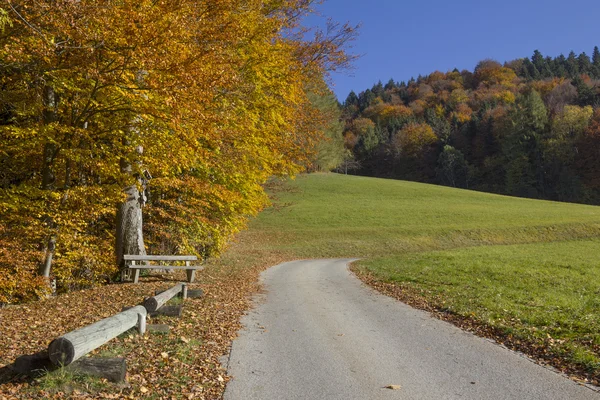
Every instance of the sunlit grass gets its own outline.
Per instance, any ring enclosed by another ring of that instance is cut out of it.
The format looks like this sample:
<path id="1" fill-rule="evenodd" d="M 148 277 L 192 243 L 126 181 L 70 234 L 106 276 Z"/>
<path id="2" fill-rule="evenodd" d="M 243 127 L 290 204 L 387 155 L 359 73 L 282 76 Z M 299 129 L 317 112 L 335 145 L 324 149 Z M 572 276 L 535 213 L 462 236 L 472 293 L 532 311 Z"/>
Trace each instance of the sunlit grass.
<path id="1" fill-rule="evenodd" d="M 549 350 L 592 371 L 600 371 L 600 268 L 598 258 L 600 246 L 600 207 L 516 198 L 409 182 L 328 174 L 311 174 L 280 185 L 275 190 L 274 206 L 258 216 L 244 235 L 244 250 L 253 257 L 271 253 L 281 254 L 285 258 L 362 257 L 357 269 L 372 272 L 379 280 L 393 282 L 419 290 L 430 302 L 460 315 L 467 315 L 482 323 L 509 331 L 515 336 L 548 344 Z"/>

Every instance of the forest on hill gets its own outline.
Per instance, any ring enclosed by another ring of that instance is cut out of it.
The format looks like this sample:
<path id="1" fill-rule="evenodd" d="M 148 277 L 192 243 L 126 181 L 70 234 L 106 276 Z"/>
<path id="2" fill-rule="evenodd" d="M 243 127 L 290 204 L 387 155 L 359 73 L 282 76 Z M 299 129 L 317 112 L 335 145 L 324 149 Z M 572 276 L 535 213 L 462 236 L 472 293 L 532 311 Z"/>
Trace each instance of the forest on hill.
<path id="1" fill-rule="evenodd" d="M 594 204 L 600 204 L 600 72 L 600 50 L 595 46 L 591 59 L 586 53 L 551 58 L 535 51 L 532 57 L 514 60 L 503 64 L 493 60 L 483 60 L 471 71 L 436 72 L 405 82 L 378 83 L 359 94 L 351 92 L 343 104 L 344 142 L 351 153 L 344 164 L 344 169 L 360 175 L 410 180 L 525 197 Z"/>
<path id="2" fill-rule="evenodd" d="M 262 184 L 272 175 L 292 175 L 319 163 L 319 152 L 330 125 L 339 125 L 337 103 L 325 83 L 330 71 L 346 68 L 354 57 L 345 52 L 345 44 L 356 36 L 354 27 L 329 21 L 325 29 L 308 29 L 301 24 L 304 17 L 313 13 L 313 0 L 121 1 L 115 2 L 22 0 L 0 4 L 0 271 L 0 305 L 45 296 L 54 281 L 59 291 L 74 290 L 112 281 L 118 274 L 122 254 L 195 254 L 203 258 L 220 253 L 228 239 L 268 202 Z"/>

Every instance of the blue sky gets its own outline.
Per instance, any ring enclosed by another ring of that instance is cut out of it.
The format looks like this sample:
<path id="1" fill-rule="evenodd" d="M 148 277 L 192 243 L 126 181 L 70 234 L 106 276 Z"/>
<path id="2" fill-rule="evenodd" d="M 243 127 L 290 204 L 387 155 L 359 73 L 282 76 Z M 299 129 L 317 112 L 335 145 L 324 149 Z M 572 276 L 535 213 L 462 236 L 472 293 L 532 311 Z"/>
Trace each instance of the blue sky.
<path id="1" fill-rule="evenodd" d="M 585 51 L 590 57 L 595 45 L 600 46 L 600 0 L 545 1 L 511 0 L 498 1 L 482 0 L 432 0 L 428 1 L 358 0 L 328 0 L 317 8 L 325 16 L 329 16 L 339 22 L 348 22 L 361 25 L 358 38 L 350 51 L 363 56 L 355 64 L 355 69 L 349 73 L 337 73 L 332 76 L 333 89 L 341 102 L 352 89 L 357 93 L 369 88 L 379 80 L 385 83 L 391 78 L 397 81 L 405 81 L 420 74 L 426 75 L 436 70 L 445 72 L 454 68 L 472 70 L 479 60 L 490 58 L 503 62 L 517 58 L 530 57 L 537 48 L 545 56 L 557 56 L 562 53 L 566 55 L 571 49 L 578 54 Z M 326 19 L 309 18 L 308 24 L 318 24 Z"/>

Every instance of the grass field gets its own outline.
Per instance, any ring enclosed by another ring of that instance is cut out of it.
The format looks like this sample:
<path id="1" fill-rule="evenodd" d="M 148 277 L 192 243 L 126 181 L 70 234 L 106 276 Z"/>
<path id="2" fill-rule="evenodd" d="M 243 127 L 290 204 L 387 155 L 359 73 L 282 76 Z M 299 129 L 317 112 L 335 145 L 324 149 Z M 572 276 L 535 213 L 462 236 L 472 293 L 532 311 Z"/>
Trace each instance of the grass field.
<path id="1" fill-rule="evenodd" d="M 280 254 L 284 258 L 362 257 L 355 269 L 359 274 L 368 274 L 383 282 L 392 282 L 423 298 L 437 309 L 464 317 L 524 343 L 523 349 L 535 347 L 537 353 L 544 352 L 559 366 L 567 364 L 596 380 L 600 374 L 600 207 L 522 199 L 408 182 L 328 174 L 312 174 L 274 186 L 274 205 L 253 221 L 243 240 L 253 245 L 244 249 L 256 255 L 263 252 Z"/>

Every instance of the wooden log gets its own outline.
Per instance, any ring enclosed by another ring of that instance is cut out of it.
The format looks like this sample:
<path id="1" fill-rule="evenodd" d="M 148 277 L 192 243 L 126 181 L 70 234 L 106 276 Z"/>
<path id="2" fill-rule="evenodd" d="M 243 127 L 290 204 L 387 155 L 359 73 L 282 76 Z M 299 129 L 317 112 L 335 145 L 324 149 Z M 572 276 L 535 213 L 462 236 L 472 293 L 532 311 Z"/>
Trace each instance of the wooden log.
<path id="1" fill-rule="evenodd" d="M 170 329 L 169 325 L 163 324 L 148 324 L 147 327 L 148 332 L 153 333 L 166 334 L 170 333 Z"/>
<path id="2" fill-rule="evenodd" d="M 161 307 L 169 300 L 182 291 L 183 283 L 179 283 L 171 288 L 159 294 L 149 298 L 145 299 L 143 305 L 146 309 L 149 314 L 156 311 Z"/>
<path id="3" fill-rule="evenodd" d="M 164 305 L 156 311 L 154 312 L 149 312 L 149 315 L 152 317 L 158 316 L 181 317 L 182 313 L 182 305 Z"/>
<path id="4" fill-rule="evenodd" d="M 202 289 L 188 289 L 187 292 L 187 297 L 190 298 L 199 298 L 203 296 L 204 294 Z"/>
<path id="5" fill-rule="evenodd" d="M 188 287 L 187 283 L 183 283 L 182 291 L 178 294 L 184 299 L 188 298 L 187 297 L 187 293 Z M 166 291 L 165 289 L 161 290 L 156 290 L 155 292 L 155 296 L 160 294 Z"/>
<path id="6" fill-rule="evenodd" d="M 78 374 L 87 375 L 106 379 L 111 382 L 118 383 L 125 381 L 126 373 L 126 362 L 124 358 L 82 358 L 66 367 L 66 368 L 71 371 Z"/>
<path id="7" fill-rule="evenodd" d="M 143 306 L 136 306 L 120 313 L 104 319 L 92 324 L 66 334 L 52 341 L 49 346 L 48 351 L 50 360 L 56 365 L 68 365 L 122 333 L 138 325 L 140 318 L 140 313 L 145 319 L 147 312 Z"/>
<path id="8" fill-rule="evenodd" d="M 42 375 L 47 371 L 56 368 L 50 360 L 49 356 L 47 351 L 42 351 L 37 353 L 29 355 L 24 355 L 17 358 L 11 366 L 14 371 L 20 374 L 27 375 Z"/>

